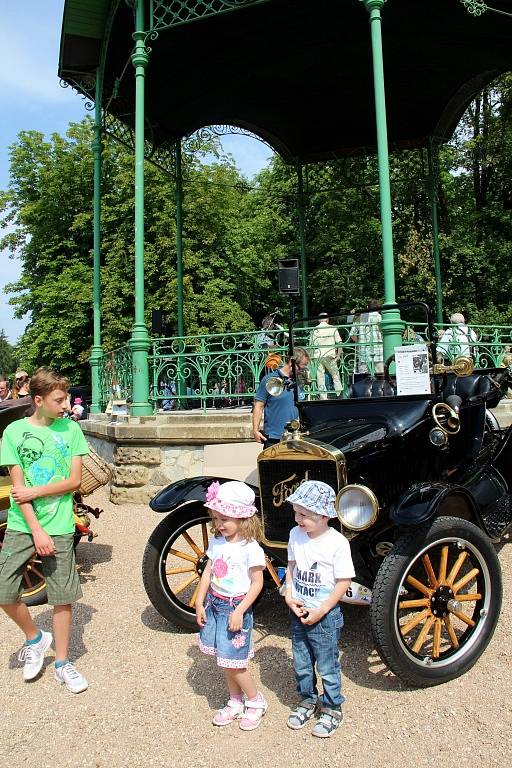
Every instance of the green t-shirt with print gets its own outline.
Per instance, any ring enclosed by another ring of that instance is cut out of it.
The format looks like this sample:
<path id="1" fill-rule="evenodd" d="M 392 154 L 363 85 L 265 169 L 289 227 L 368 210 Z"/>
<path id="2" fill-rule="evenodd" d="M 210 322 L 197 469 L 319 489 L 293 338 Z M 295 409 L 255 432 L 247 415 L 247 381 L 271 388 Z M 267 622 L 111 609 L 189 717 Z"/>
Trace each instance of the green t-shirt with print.
<path id="1" fill-rule="evenodd" d="M 48 426 L 34 426 L 25 418 L 12 422 L 4 431 L 1 445 L 0 464 L 8 466 L 19 465 L 23 472 L 26 487 L 41 486 L 57 482 L 70 478 L 71 457 L 88 454 L 89 450 L 81 428 L 75 421 L 67 419 L 56 419 Z M 73 494 L 70 492 L 62 495 L 42 497 L 34 500 L 32 505 L 37 518 L 43 529 L 50 535 L 62 535 L 74 532 L 73 503 Z M 8 517 L 7 530 L 31 532 L 19 507 L 11 496 Z"/>

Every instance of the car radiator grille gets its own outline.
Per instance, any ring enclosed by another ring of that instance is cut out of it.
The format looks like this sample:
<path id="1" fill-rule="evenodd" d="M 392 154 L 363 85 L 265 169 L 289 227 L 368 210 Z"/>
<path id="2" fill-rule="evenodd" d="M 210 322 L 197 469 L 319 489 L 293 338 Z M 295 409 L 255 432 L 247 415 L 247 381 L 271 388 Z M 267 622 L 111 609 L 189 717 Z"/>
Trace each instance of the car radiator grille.
<path id="1" fill-rule="evenodd" d="M 290 529 L 295 525 L 293 511 L 291 505 L 286 503 L 287 497 L 305 480 L 320 480 L 327 483 L 337 492 L 338 488 L 338 480 L 337 463 L 333 460 L 273 460 L 259 462 L 259 472 L 262 508 L 265 536 L 266 541 L 280 542 L 287 543 Z"/>

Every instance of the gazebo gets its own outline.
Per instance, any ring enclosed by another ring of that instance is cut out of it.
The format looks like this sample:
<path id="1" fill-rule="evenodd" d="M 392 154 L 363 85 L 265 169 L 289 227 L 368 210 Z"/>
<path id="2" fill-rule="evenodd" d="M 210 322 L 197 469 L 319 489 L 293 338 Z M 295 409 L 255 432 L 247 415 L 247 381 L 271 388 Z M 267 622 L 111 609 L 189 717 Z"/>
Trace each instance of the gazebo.
<path id="1" fill-rule="evenodd" d="M 149 415 L 148 351 L 149 337 L 144 318 L 144 161 L 146 157 L 172 170 L 176 177 L 178 283 L 183 275 L 181 248 L 181 141 L 205 125 L 230 124 L 259 136 L 297 168 L 299 194 L 302 186 L 302 164 L 357 154 L 378 152 L 384 272 L 384 306 L 382 326 L 386 356 L 400 340 L 402 328 L 398 311 L 384 307 L 395 303 L 391 197 L 388 162 L 388 150 L 424 147 L 429 148 L 431 172 L 434 165 L 432 149 L 448 140 L 470 100 L 489 82 L 512 67 L 512 11 L 509 0 L 493 0 L 492 6 L 479 0 L 273 0 L 65 0 L 59 68 L 60 78 L 95 104 L 94 177 L 94 285 L 93 296 L 94 342 L 91 355 L 93 412 L 100 410 L 98 368 L 102 353 L 100 298 L 100 200 L 102 133 L 106 131 L 135 148 L 135 314 L 130 346 L 133 371 L 133 415 Z M 178 334 L 183 335 L 183 297 L 178 295 Z M 305 251 L 302 241 L 301 266 L 303 297 L 306 293 Z M 439 257 L 434 246 L 438 291 L 440 296 Z M 433 206 L 434 244 L 437 224 Z"/>

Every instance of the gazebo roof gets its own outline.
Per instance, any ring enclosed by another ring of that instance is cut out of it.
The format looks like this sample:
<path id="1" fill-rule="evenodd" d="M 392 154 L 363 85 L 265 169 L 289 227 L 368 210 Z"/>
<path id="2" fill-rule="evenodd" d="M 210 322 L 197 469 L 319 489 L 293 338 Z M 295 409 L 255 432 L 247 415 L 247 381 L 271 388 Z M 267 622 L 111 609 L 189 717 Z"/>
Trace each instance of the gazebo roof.
<path id="1" fill-rule="evenodd" d="M 369 17 L 360 0 L 269 0 L 161 30 L 156 40 L 147 40 L 152 50 L 146 78 L 146 113 L 150 138 L 156 146 L 188 135 L 203 126 L 225 124 L 240 126 L 261 136 L 288 161 L 298 158 L 305 162 L 373 150 L 376 141 Z M 388 0 L 382 10 L 382 18 L 389 143 L 392 148 L 423 146 L 431 135 L 440 140 L 448 140 L 468 103 L 483 86 L 512 67 L 512 19 L 489 10 L 478 17 L 470 14 L 459 0 Z M 104 92 L 103 103 L 107 110 L 132 127 L 134 119 L 134 73 L 129 57 L 133 49 L 133 13 L 126 3 L 113 0 L 65 0 L 59 69 L 60 77 L 86 92 L 105 48 Z M 511 0 L 492 0 L 493 8 L 512 11 Z M 114 8 L 111 30 L 108 18 Z"/>

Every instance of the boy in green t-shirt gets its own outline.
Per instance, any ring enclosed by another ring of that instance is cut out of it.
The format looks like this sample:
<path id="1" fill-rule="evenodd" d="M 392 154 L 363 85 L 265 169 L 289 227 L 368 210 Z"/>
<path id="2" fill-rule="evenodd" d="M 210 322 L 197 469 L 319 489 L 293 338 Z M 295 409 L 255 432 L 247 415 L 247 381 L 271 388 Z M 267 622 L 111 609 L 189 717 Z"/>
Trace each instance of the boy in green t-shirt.
<path id="1" fill-rule="evenodd" d="M 81 484 L 82 456 L 88 453 L 87 443 L 77 422 L 62 418 L 66 410 L 69 380 L 46 368 L 40 368 L 30 380 L 30 393 L 36 406 L 33 416 L 12 422 L 5 430 L 2 439 L 0 463 L 9 467 L 12 486 L 6 533 L 0 555 L 0 606 L 25 634 L 26 642 L 19 656 L 24 663 L 23 677 L 25 681 L 35 679 L 41 670 L 45 653 L 52 643 L 52 634 L 38 629 L 20 595 L 23 570 L 35 551 L 41 556 L 43 573 L 47 582 L 48 602 L 53 605 L 53 628 L 55 640 L 55 679 L 75 694 L 87 689 L 88 683 L 67 658 L 71 627 L 72 605 L 82 594 L 75 563 L 73 542 L 74 537 L 73 493 Z"/>

